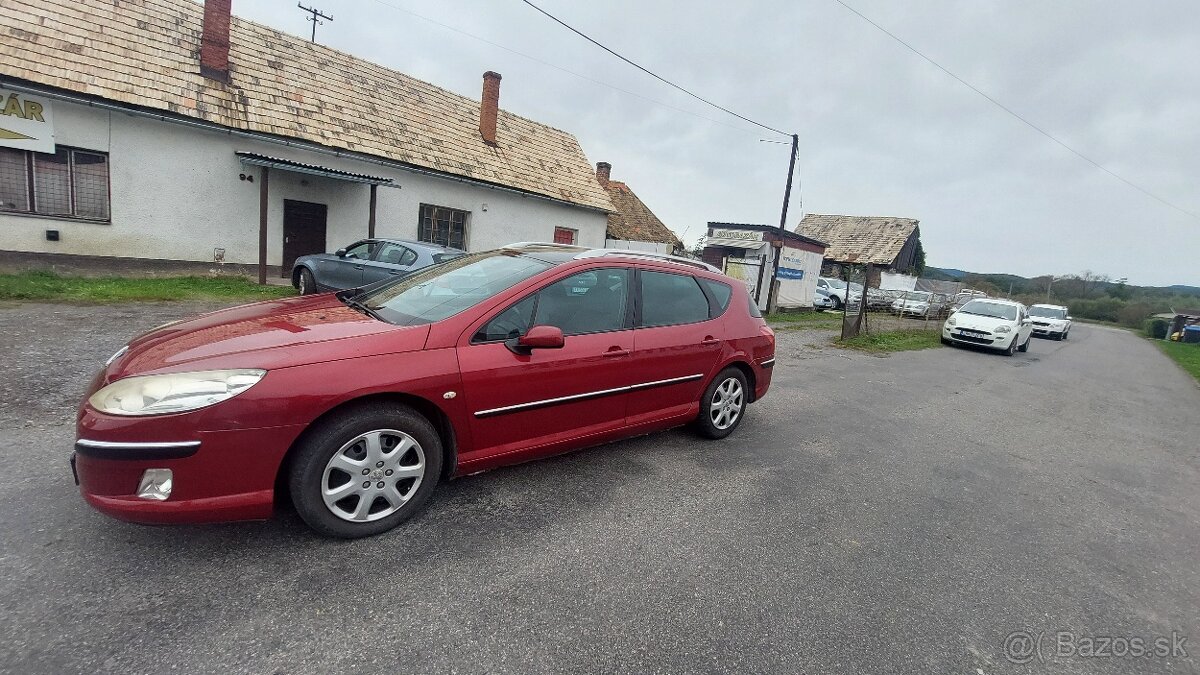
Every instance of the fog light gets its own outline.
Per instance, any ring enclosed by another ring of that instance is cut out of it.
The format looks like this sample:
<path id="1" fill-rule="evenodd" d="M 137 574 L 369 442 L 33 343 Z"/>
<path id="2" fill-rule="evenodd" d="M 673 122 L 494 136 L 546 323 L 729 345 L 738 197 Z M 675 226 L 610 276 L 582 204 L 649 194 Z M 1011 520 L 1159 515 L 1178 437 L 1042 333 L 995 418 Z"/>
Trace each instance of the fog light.
<path id="1" fill-rule="evenodd" d="M 172 471 L 168 469 L 147 469 L 143 474 L 137 492 L 137 497 L 146 500 L 164 501 L 168 499 L 172 490 Z"/>

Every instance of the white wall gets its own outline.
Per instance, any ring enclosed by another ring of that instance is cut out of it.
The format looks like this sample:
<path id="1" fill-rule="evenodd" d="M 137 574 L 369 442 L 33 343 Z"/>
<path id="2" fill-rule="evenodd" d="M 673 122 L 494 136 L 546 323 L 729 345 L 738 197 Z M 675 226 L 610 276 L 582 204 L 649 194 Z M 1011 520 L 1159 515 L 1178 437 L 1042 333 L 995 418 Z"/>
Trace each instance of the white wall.
<path id="1" fill-rule="evenodd" d="M 672 245 L 665 243 L 624 240 L 607 239 L 605 243 L 605 248 L 625 250 L 642 251 L 652 252 L 662 254 L 671 254 L 673 249 Z"/>
<path id="2" fill-rule="evenodd" d="M 896 290 L 900 291 L 909 290 L 914 290 L 917 282 L 917 277 L 910 275 L 881 271 L 880 276 L 880 290 Z"/>
<path id="3" fill-rule="evenodd" d="M 393 178 L 398 187 L 379 186 L 376 236 L 417 239 L 420 203 L 428 203 L 468 211 L 467 249 L 474 251 L 494 248 L 516 241 L 552 241 L 555 225 L 577 229 L 580 246 L 604 247 L 607 215 L 533 197 L 384 166 L 122 113 L 54 101 L 56 143 L 109 153 L 112 223 L 104 224 L 57 218 L 0 213 L 0 250 L 212 261 L 215 247 L 225 249 L 225 262 L 255 264 L 258 260 L 260 167 L 243 166 L 233 152 L 247 151 L 355 172 Z M 330 252 L 367 236 L 369 186 L 273 169 L 269 179 L 268 264 L 281 264 L 283 201 L 289 199 L 323 203 L 328 206 L 327 247 Z M 60 242 L 45 241 L 46 229 L 60 230 Z M 238 179 L 242 173 L 255 176 L 254 183 Z"/>

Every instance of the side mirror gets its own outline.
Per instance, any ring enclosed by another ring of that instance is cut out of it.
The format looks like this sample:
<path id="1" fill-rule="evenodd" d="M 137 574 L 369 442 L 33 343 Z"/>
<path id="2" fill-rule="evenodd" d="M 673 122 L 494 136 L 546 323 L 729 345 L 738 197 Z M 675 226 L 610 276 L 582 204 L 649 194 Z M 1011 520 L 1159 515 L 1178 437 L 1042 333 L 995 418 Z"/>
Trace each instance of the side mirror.
<path id="1" fill-rule="evenodd" d="M 525 335 L 510 339 L 505 342 L 506 347 L 515 354 L 528 355 L 535 349 L 558 349 L 563 347 L 565 343 L 565 338 L 560 328 L 546 325 L 538 325 L 530 328 Z"/>
<path id="2" fill-rule="evenodd" d="M 335 253 L 336 256 L 340 258 L 345 257 L 346 253 L 346 249 L 344 248 L 339 248 Z"/>

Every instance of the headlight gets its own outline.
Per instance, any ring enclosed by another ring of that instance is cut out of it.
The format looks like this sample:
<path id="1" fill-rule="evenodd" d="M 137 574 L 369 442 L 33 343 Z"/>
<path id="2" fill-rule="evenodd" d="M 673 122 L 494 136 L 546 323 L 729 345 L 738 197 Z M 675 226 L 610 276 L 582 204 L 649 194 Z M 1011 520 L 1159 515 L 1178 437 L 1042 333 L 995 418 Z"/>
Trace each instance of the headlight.
<path id="1" fill-rule="evenodd" d="M 996 333 L 1007 333 L 1011 331 L 1011 327 L 1006 325 L 1000 325 L 995 330 Z"/>
<path id="2" fill-rule="evenodd" d="M 951 317 L 946 320 L 946 325 L 949 326 L 955 326 L 956 324 L 956 320 L 952 317 Z"/>
<path id="3" fill-rule="evenodd" d="M 107 414 L 128 416 L 169 414 L 199 409 L 234 397 L 260 381 L 266 374 L 266 370 L 252 369 L 236 369 L 128 377 L 112 383 L 95 393 L 88 402 L 96 410 Z"/>

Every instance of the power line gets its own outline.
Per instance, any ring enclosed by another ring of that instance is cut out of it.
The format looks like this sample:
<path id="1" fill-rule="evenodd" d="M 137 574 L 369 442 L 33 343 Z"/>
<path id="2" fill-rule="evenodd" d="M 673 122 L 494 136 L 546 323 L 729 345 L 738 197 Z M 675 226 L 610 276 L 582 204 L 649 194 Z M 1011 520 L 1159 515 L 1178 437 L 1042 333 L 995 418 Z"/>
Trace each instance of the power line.
<path id="1" fill-rule="evenodd" d="M 1200 221 L 1200 214 L 1194 213 L 1163 198 L 1107 168 L 1066 143 L 1046 130 L 1024 117 L 931 58 L 842 0 L 835 0 L 839 4 L 923 59 L 1002 110 L 1081 159 L 1129 186 L 1164 205 Z"/>
<path id="2" fill-rule="evenodd" d="M 684 109 L 672 105 L 582 74 L 490 40 L 383 0 L 373 0 L 378 4 L 404 13 L 450 31 L 478 41 L 531 61 L 554 69 L 592 83 L 597 84 L 640 99 L 656 105 L 747 134 L 757 134 L 748 129 L 737 126 Z"/>
<path id="3" fill-rule="evenodd" d="M 703 103 L 761 128 L 781 135 L 790 136 L 790 134 L 748 118 L 700 96 L 685 88 L 670 81 L 620 54 L 542 9 L 529 0 L 521 0 L 526 4 L 540 13 L 617 58 L 668 85 Z"/>

